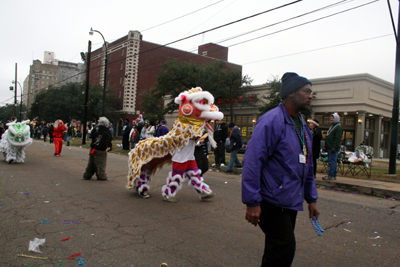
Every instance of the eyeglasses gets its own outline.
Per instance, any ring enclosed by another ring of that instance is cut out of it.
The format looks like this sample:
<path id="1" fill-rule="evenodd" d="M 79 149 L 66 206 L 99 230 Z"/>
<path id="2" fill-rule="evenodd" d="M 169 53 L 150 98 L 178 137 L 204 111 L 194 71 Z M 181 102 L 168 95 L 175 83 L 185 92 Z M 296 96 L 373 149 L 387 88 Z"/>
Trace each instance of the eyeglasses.
<path id="1" fill-rule="evenodd" d="M 313 91 L 309 89 L 305 89 L 307 90 L 301 90 L 305 93 L 307 94 L 305 95 L 313 95 Z"/>

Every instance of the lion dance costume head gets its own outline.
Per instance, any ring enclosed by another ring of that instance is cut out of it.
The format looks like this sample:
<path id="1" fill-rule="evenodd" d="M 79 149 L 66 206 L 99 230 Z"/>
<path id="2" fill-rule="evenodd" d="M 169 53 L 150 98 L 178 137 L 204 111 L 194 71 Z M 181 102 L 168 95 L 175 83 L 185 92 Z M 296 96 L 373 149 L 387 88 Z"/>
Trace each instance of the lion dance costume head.
<path id="1" fill-rule="evenodd" d="M 30 120 L 23 121 L 19 123 L 14 120 L 14 121 L 7 123 L 8 129 L 4 133 L 1 140 L 0 145 L 0 152 L 2 152 L 4 158 L 8 163 L 15 162 L 21 163 L 24 162 L 25 154 L 24 150 L 26 146 L 30 145 L 32 143 L 32 139 L 30 137 L 30 128 L 27 124 Z"/>

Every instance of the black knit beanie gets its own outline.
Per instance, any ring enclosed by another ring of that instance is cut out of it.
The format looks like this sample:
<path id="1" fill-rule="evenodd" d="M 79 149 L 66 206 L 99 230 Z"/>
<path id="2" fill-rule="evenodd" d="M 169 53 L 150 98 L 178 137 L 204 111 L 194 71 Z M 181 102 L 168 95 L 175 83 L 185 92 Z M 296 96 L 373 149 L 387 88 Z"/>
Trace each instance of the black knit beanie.
<path id="1" fill-rule="evenodd" d="M 297 73 L 289 72 L 288 72 L 283 75 L 281 81 L 282 81 L 280 94 L 282 100 L 284 99 L 290 94 L 298 90 L 304 86 L 304 85 L 308 84 L 312 85 L 312 84 L 307 78 L 299 76 Z"/>

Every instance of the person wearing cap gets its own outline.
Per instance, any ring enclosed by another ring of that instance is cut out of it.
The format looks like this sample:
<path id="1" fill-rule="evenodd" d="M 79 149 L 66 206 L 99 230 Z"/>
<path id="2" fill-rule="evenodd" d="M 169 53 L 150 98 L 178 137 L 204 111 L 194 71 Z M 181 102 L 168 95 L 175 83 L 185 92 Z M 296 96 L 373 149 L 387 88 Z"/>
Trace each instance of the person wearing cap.
<path id="1" fill-rule="evenodd" d="M 229 126 L 228 127 L 230 131 L 229 138 L 231 151 L 230 155 L 230 159 L 229 163 L 227 167 L 226 173 L 232 173 L 233 171 L 233 166 L 234 164 L 241 169 L 242 165 L 237 156 L 238 153 L 243 144 L 242 142 L 242 138 L 240 129 L 238 128 L 234 122 L 230 122 Z"/>
<path id="2" fill-rule="evenodd" d="M 217 120 L 217 125 L 214 134 L 214 139 L 217 144 L 217 148 L 214 149 L 215 162 L 211 165 L 214 166 L 218 167 L 218 165 L 223 166 L 225 166 L 225 144 L 226 140 L 228 137 L 228 127 L 224 121 L 222 120 Z"/>
<path id="3" fill-rule="evenodd" d="M 260 117 L 255 126 L 243 158 L 242 187 L 242 201 L 246 206 L 245 219 L 255 226 L 259 225 L 265 236 L 265 247 L 262 259 L 262 266 L 291 266 L 295 253 L 296 244 L 294 232 L 298 210 L 302 212 L 304 199 L 308 204 L 309 215 L 310 221 L 314 216 L 318 218 L 320 212 L 316 204 L 318 196 L 313 174 L 312 151 L 312 134 L 301 114 L 301 110 L 309 110 L 313 98 L 312 93 L 312 83 L 306 78 L 291 72 L 283 74 L 280 94 L 282 101 L 276 108 L 270 110 Z"/>
<path id="4" fill-rule="evenodd" d="M 156 135 L 158 137 L 165 135 L 169 132 L 169 130 L 166 126 L 166 122 L 165 120 L 161 120 L 161 125 L 158 129 Z"/>
<path id="5" fill-rule="evenodd" d="M 60 156 L 62 149 L 63 143 L 64 131 L 66 131 L 66 128 L 62 120 L 57 120 L 54 124 L 53 137 L 53 141 L 55 145 L 55 152 L 54 156 Z"/>
<path id="6" fill-rule="evenodd" d="M 316 119 L 311 119 L 309 122 L 309 127 L 312 133 L 313 139 L 312 145 L 313 163 L 314 177 L 316 177 L 317 163 L 317 158 L 319 157 L 321 144 L 322 136 L 321 130 L 319 128 L 319 121 Z"/>
<path id="7" fill-rule="evenodd" d="M 325 142 L 325 146 L 328 152 L 328 159 L 329 165 L 328 176 L 323 177 L 323 180 L 336 180 L 337 174 L 337 159 L 339 150 L 340 150 L 343 131 L 340 122 L 340 118 L 337 113 L 332 114 L 330 119 L 332 124 L 328 130 L 326 134 Z"/>

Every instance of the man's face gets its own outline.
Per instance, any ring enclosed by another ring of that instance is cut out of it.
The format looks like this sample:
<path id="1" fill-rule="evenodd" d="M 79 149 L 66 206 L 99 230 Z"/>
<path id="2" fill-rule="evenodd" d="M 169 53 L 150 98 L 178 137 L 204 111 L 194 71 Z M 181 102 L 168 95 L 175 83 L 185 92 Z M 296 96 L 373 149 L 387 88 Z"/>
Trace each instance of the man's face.
<path id="1" fill-rule="evenodd" d="M 222 124 L 223 122 L 223 120 L 217 120 L 218 125 L 219 124 Z"/>
<path id="2" fill-rule="evenodd" d="M 309 83 L 298 90 L 294 93 L 294 101 L 297 107 L 301 110 L 309 110 L 312 102 L 313 97 L 312 94 L 312 87 Z"/>

